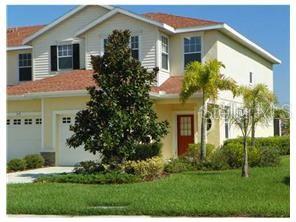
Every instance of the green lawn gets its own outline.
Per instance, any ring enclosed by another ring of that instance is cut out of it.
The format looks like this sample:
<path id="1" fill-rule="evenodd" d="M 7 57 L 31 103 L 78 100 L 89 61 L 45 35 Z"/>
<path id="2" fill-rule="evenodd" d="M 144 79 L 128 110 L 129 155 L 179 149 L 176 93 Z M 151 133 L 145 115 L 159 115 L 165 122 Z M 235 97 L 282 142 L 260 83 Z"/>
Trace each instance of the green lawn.
<path id="1" fill-rule="evenodd" d="M 254 168 L 250 170 L 250 178 L 246 179 L 240 177 L 240 170 L 232 170 L 220 172 L 190 172 L 171 175 L 158 181 L 134 184 L 114 185 L 93 185 L 71 184 L 36 184 L 8 185 L 8 193 L 7 210 L 9 214 L 49 214 L 72 215 L 100 215 L 107 214 L 136 215 L 179 216 L 183 215 L 188 216 L 280 216 L 289 217 L 289 186 L 287 180 L 289 176 L 289 157 L 283 157 L 280 167 L 260 168 Z M 115 206 L 115 208 L 103 207 L 101 206 Z"/>

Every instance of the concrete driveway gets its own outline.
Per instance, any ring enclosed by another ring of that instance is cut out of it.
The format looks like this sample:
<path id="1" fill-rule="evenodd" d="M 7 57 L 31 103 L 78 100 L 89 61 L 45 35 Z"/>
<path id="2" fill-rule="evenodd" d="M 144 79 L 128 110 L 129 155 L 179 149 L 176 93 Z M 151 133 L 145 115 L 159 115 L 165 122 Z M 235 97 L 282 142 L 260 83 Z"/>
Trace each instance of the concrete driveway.
<path id="1" fill-rule="evenodd" d="M 47 168 L 42 168 L 30 170 L 23 171 L 19 172 L 9 173 L 7 175 L 7 182 L 8 184 L 19 183 L 31 183 L 37 178 L 44 175 L 49 175 L 59 173 L 67 173 L 72 172 L 72 171 L 74 167 L 45 167 Z"/>

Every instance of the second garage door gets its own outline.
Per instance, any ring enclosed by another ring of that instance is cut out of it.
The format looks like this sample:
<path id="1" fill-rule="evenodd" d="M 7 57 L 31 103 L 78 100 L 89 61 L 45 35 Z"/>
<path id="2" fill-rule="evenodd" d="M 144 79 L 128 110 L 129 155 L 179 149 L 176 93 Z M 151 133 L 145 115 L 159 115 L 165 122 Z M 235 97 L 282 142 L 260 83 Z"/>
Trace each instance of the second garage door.
<path id="1" fill-rule="evenodd" d="M 74 116 L 70 115 L 64 116 L 65 115 L 58 117 L 58 145 L 57 160 L 57 164 L 63 166 L 72 166 L 82 161 L 93 160 L 99 159 L 99 154 L 94 155 L 89 152 L 87 152 L 82 148 L 84 147 L 79 147 L 75 149 L 73 148 L 69 148 L 66 143 L 67 138 L 68 138 L 74 133 L 69 130 L 70 125 L 74 123 Z"/>

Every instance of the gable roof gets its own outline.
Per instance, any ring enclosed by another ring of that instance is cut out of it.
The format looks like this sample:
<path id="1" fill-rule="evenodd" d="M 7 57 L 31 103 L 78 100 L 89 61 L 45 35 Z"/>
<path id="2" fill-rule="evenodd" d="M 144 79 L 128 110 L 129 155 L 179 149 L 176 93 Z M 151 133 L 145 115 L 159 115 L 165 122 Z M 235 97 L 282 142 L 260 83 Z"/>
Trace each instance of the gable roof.
<path id="1" fill-rule="evenodd" d="M 46 32 L 54 27 L 59 24 L 66 19 L 70 17 L 83 9 L 89 5 L 82 5 L 77 7 L 76 7 L 61 17 L 57 19 L 53 22 L 47 25 L 37 32 L 25 39 L 24 38 L 23 44 L 26 44 L 30 42 L 34 39 L 41 35 L 42 34 Z M 111 10 L 114 8 L 111 6 L 100 5 L 100 6 L 105 8 L 109 10 Z"/>
<path id="2" fill-rule="evenodd" d="M 223 24 L 220 22 L 213 21 L 200 19 L 195 18 L 191 18 L 182 16 L 178 16 L 170 14 L 162 13 L 146 13 L 142 15 L 146 17 L 148 17 L 147 18 L 167 24 L 175 28 L 181 28 L 197 26 L 204 26 L 208 25 Z"/>
<path id="3" fill-rule="evenodd" d="M 27 37 L 35 33 L 44 27 L 46 26 L 44 25 L 37 25 L 33 26 L 29 26 L 17 27 L 8 28 L 6 32 L 7 36 L 7 46 L 10 47 L 22 46 L 23 44 L 23 40 Z"/>
<path id="4" fill-rule="evenodd" d="M 87 96 L 86 89 L 88 87 L 95 86 L 95 82 L 93 78 L 93 70 L 75 70 L 57 74 L 56 76 L 45 78 L 40 80 L 30 81 L 7 87 L 8 100 L 15 97 L 19 99 L 20 96 L 24 98 L 36 98 L 41 97 L 44 95 L 56 95 L 59 93 L 64 95 L 68 93 L 73 96 L 78 94 L 74 93 L 82 93 Z M 157 94 L 161 95 L 160 93 L 164 91 L 166 95 L 179 94 L 181 89 L 183 77 L 179 76 L 175 76 L 167 79 L 161 86 L 157 87 L 152 87 L 151 92 L 155 97 Z"/>

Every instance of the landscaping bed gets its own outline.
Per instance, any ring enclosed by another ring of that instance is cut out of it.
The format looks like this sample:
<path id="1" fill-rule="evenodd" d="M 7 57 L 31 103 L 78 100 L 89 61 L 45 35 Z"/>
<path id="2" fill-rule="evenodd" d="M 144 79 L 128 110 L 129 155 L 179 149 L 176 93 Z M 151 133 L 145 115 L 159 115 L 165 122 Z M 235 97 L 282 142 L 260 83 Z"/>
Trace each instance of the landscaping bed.
<path id="1" fill-rule="evenodd" d="M 26 184 L 8 185 L 7 194 L 7 214 L 44 214 L 67 215 L 143 215 L 166 216 L 242 216 L 289 217 L 289 156 L 281 157 L 281 162 L 278 167 L 250 168 L 250 178 L 241 178 L 241 169 L 208 172 L 202 171 L 187 172 L 174 174 L 156 181 L 130 184 L 110 185 L 96 185 L 52 183 L 40 184 Z"/>

